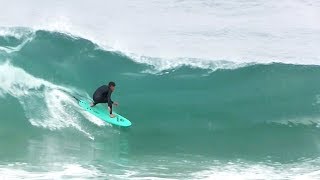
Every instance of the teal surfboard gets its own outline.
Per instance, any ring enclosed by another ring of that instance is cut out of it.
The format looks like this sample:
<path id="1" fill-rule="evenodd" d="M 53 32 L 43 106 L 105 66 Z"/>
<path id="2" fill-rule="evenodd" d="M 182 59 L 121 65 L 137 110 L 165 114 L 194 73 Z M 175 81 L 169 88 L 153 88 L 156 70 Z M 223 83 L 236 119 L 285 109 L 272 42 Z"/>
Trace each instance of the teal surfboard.
<path id="1" fill-rule="evenodd" d="M 107 111 L 107 106 L 104 104 L 97 104 L 96 106 L 92 107 L 90 107 L 90 102 L 86 100 L 78 100 L 79 105 L 85 110 L 95 116 L 108 123 L 120 126 L 126 127 L 131 126 L 132 123 L 129 120 L 122 116 L 114 112 L 112 113 L 116 115 L 116 117 L 112 118 L 111 119 L 110 114 L 108 110 Z"/>

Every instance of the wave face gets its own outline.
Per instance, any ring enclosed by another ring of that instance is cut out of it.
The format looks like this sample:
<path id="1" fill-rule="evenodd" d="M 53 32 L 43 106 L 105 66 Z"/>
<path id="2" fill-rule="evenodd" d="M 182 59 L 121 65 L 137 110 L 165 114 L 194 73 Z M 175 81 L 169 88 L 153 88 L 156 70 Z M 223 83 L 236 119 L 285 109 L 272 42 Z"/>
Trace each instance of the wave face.
<path id="1" fill-rule="evenodd" d="M 317 80 L 320 75 L 320 66 L 275 63 L 269 64 L 253 64 L 236 68 L 226 62 L 220 62 L 228 68 L 212 71 L 215 64 L 209 67 L 199 68 L 187 65 L 176 68 L 159 69 L 155 66 L 137 62 L 120 52 L 106 51 L 91 41 L 57 32 L 19 28 L 4 28 L 0 37 L 0 92 L 1 128 L 0 175 L 6 178 L 46 179 L 50 178 L 141 179 L 220 179 L 228 178 L 239 179 L 266 179 L 319 178 L 319 152 L 320 85 Z M 95 88 L 113 79 L 118 84 L 113 99 L 120 101 L 120 107 L 115 110 L 132 120 L 133 126 L 128 129 L 120 129 L 105 123 L 81 110 L 68 94 L 78 94 L 89 99 Z"/>

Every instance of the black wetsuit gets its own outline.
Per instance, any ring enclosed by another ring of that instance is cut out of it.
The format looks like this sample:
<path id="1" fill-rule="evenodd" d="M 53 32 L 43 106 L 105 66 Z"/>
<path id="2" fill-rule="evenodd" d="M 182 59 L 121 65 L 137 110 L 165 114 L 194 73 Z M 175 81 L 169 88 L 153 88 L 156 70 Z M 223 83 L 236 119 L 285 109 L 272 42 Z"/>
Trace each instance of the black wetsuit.
<path id="1" fill-rule="evenodd" d="M 93 95 L 94 105 L 98 104 L 99 103 L 108 103 L 108 105 L 110 108 L 110 114 L 112 114 L 112 107 L 113 101 L 111 100 L 111 96 L 112 92 L 110 88 L 108 87 L 110 86 L 104 85 L 100 87 L 95 91 L 95 93 Z"/>

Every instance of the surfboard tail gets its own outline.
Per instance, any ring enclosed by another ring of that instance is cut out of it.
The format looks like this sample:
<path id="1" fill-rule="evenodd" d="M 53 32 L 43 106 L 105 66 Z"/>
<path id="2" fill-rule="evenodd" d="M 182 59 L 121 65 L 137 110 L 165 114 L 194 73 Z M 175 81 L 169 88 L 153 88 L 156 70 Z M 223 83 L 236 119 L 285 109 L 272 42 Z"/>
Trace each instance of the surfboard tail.
<path id="1" fill-rule="evenodd" d="M 80 101 L 80 99 L 72 95 L 71 95 L 75 100 Z"/>

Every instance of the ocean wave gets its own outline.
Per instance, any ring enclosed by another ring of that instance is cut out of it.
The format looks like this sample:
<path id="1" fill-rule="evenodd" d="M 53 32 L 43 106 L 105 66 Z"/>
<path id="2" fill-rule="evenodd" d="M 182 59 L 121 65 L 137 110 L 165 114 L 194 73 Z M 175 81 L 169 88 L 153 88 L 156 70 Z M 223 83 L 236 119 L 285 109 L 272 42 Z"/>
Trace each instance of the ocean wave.
<path id="1" fill-rule="evenodd" d="M 219 60 L 191 58 L 183 57 L 185 58 L 160 58 L 154 57 L 142 56 L 132 53 L 123 52 L 115 49 L 109 48 L 106 49 L 93 42 L 91 42 L 97 49 L 104 50 L 118 54 L 124 56 L 133 61 L 137 63 L 144 64 L 148 65 L 150 68 L 142 72 L 157 74 L 187 66 L 186 67 L 205 69 L 205 70 L 214 71 L 218 69 L 234 69 L 252 65 L 256 63 L 239 63 L 226 60 Z M 49 28 L 49 30 L 38 30 L 27 28 L 2 28 L 2 35 L 0 32 L 0 36 L 6 38 L 12 36 L 19 39 L 23 39 L 20 43 L 15 46 L 0 46 L 0 50 L 10 53 L 19 51 L 29 42 L 37 38 L 50 40 L 49 39 L 55 36 L 59 39 L 60 38 L 66 37 L 70 39 L 70 41 L 82 39 L 79 35 L 69 34 L 68 31 L 63 31 L 53 28 Z M 39 35 L 44 33 L 48 35 L 43 37 Z M 88 41 L 84 39 L 83 40 Z"/>
<path id="2" fill-rule="evenodd" d="M 304 65 L 318 65 L 317 60 L 313 58 L 307 58 L 310 60 L 304 59 L 307 61 L 289 61 L 272 58 L 272 60 L 264 61 L 256 60 L 248 58 L 240 60 L 236 58 L 229 58 L 225 57 L 208 59 L 193 57 L 157 57 L 141 55 L 134 53 L 128 51 L 124 49 L 118 48 L 107 47 L 92 38 L 87 37 L 84 35 L 76 33 L 73 34 L 66 30 L 61 30 L 61 28 L 44 28 L 43 30 L 39 29 L 24 28 L 0 28 L 0 30 L 2 29 L 2 33 L 0 33 L 0 36 L 4 37 L 13 36 L 18 39 L 22 39 L 20 43 L 13 46 L 0 46 L 0 51 L 3 51 L 7 53 L 17 52 L 29 42 L 36 38 L 38 34 L 43 32 L 48 34 L 48 36 L 40 37 L 41 38 L 49 38 L 51 34 L 56 34 L 60 38 L 64 36 L 71 39 L 69 41 L 76 40 L 81 40 L 88 41 L 94 45 L 98 49 L 108 52 L 112 52 L 127 57 L 134 62 L 148 65 L 150 68 L 143 72 L 150 73 L 161 73 L 172 70 L 177 69 L 184 66 L 195 68 L 206 69 L 211 71 L 215 71 L 219 69 L 235 69 L 253 65 L 256 64 L 265 64 L 278 63 Z"/>

